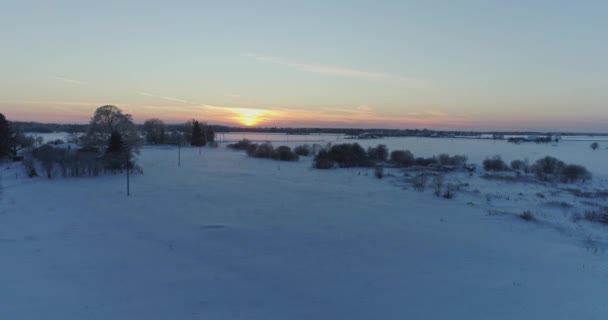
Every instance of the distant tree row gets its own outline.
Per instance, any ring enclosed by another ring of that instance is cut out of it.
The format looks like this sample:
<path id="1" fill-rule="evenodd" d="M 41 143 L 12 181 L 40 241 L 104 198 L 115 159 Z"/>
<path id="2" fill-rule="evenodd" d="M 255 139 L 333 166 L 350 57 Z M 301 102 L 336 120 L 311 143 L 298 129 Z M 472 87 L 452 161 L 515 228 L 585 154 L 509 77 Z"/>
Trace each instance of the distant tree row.
<path id="1" fill-rule="evenodd" d="M 246 139 L 243 139 L 234 144 L 227 145 L 228 147 L 233 149 L 246 151 L 248 156 L 258 158 L 265 158 L 277 160 L 282 161 L 299 161 L 299 156 L 290 147 L 286 146 L 280 146 L 276 148 L 269 142 L 258 144 L 252 142 Z"/>
<path id="2" fill-rule="evenodd" d="M 570 183 L 571 182 L 591 180 L 592 175 L 585 166 L 573 164 L 567 164 L 556 158 L 547 156 L 537 160 L 534 164 L 530 164 L 528 160 L 514 160 L 508 165 L 498 154 L 490 158 L 486 158 L 483 162 L 483 166 L 486 171 L 513 171 L 519 174 L 526 174 L 533 173 L 539 180 L 546 181 L 558 181 Z"/>
<path id="3" fill-rule="evenodd" d="M 389 153 L 389 150 L 386 145 L 380 144 L 374 147 L 369 147 L 366 152 L 358 143 L 348 143 L 329 146 L 319 151 L 314 158 L 313 167 L 320 169 L 328 169 L 338 167 L 342 168 L 353 167 L 372 167 L 381 164 L 404 168 L 407 167 L 418 166 L 422 167 L 435 166 L 446 168 L 462 168 L 466 166 L 467 161 L 467 157 L 463 155 L 457 155 L 451 156 L 447 154 L 441 154 L 437 156 L 425 158 L 423 157 L 415 157 L 411 151 L 407 150 L 395 150 Z"/>
<path id="4" fill-rule="evenodd" d="M 199 147 L 215 143 L 215 132 L 213 127 L 194 119 L 187 122 L 178 129 L 170 130 L 168 128 L 162 120 L 155 118 L 145 120 L 143 127 L 147 144 L 148 143 L 153 145 L 172 144 L 188 144 Z"/>

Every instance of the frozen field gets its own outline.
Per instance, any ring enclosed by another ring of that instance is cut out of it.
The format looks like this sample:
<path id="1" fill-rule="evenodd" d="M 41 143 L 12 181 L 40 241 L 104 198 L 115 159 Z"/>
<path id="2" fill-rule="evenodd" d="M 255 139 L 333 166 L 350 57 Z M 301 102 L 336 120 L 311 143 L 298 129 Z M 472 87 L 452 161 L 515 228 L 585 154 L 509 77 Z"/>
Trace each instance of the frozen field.
<path id="1" fill-rule="evenodd" d="M 608 309 L 608 272 L 608 227 L 570 221 L 570 215 L 591 205 L 553 186 L 484 180 L 477 175 L 456 175 L 450 178 L 468 185 L 451 200 L 436 197 L 428 190 L 419 193 L 406 185 L 400 171 L 390 170 L 391 177 L 378 181 L 368 169 L 312 170 L 310 156 L 293 163 L 248 158 L 244 153 L 223 149 L 182 149 L 182 167 L 178 169 L 176 148 L 143 148 L 139 161 L 145 173 L 132 178 L 132 197 L 125 197 L 125 176 L 107 176 L 91 179 L 26 179 L 17 165 L 2 164 L 0 203 L 0 319 L 15 319 L 605 319 Z M 483 140 L 405 138 L 355 141 L 365 145 L 383 143 L 394 149 L 409 149 L 417 155 L 464 154 L 477 164 L 487 156 L 501 154 L 506 161 L 554 155 L 565 161 L 586 165 L 596 176 L 592 184 L 575 186 L 589 189 L 608 188 L 607 145 L 594 152 L 587 141 L 563 141 L 558 146 L 530 144 L 517 145 Z M 540 222 L 526 222 L 513 215 L 527 209 L 534 211 Z M 289 136 L 288 145 L 302 144 L 298 136 Z M 606 199 L 593 199 L 598 206 L 607 205 Z M 567 201 L 568 207 L 551 204 Z M 489 210 L 505 214 L 488 215 Z M 312 143 L 312 135 L 303 140 Z"/>

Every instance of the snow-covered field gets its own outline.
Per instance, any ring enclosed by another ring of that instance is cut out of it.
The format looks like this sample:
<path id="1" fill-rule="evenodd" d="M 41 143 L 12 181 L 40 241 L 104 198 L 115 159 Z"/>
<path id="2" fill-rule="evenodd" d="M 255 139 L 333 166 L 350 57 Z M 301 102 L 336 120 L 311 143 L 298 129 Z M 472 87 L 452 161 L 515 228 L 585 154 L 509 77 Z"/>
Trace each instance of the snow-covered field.
<path id="1" fill-rule="evenodd" d="M 604 319 L 608 313 L 608 251 L 608 227 L 570 220 L 572 214 L 591 206 L 608 206 L 605 199 L 576 198 L 558 186 L 489 180 L 476 175 L 455 174 L 449 178 L 464 185 L 453 200 L 435 197 L 429 189 L 418 193 L 404 182 L 403 173 L 393 168 L 386 179 L 375 179 L 371 169 L 312 170 L 310 156 L 294 164 L 247 157 L 244 153 L 225 149 L 182 149 L 182 166 L 178 168 L 176 148 L 143 148 L 139 160 L 145 174 L 132 177 L 132 197 L 126 197 L 124 175 L 74 179 L 27 179 L 16 164 L 2 164 L 0 203 L 0 319 Z M 417 155 L 464 154 L 477 163 L 494 154 L 501 154 L 507 161 L 529 157 L 531 161 L 546 155 L 587 166 L 594 175 L 593 183 L 574 187 L 589 189 L 608 189 L 607 146 L 593 152 L 588 142 L 564 141 L 557 146 L 530 144 L 517 145 L 484 140 L 403 138 L 399 139 L 356 140 L 364 145 L 387 144 L 390 149 L 409 149 Z M 514 215 L 530 209 L 540 221 L 527 222 Z M 278 144 L 302 144 L 293 135 L 288 142 Z"/>

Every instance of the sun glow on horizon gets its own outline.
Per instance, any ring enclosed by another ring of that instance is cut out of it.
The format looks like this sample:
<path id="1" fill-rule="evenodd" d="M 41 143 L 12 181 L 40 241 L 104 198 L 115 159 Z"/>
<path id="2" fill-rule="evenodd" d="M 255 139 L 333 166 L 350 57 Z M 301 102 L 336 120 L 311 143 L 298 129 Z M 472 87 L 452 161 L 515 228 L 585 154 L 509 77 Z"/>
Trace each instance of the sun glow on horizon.
<path id="1" fill-rule="evenodd" d="M 260 117 L 265 113 L 261 110 L 255 109 L 249 109 L 241 108 L 236 110 L 237 113 L 236 120 L 240 123 L 246 126 L 250 127 L 260 123 L 263 119 Z"/>

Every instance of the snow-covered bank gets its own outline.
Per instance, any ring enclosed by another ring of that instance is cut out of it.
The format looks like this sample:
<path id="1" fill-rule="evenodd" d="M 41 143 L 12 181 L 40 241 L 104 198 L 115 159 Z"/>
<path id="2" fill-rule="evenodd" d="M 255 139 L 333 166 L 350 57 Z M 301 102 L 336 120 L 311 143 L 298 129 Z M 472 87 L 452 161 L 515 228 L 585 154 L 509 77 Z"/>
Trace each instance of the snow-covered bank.
<path id="1" fill-rule="evenodd" d="M 585 248 L 578 236 L 511 217 L 489 215 L 486 205 L 467 205 L 469 194 L 451 201 L 399 187 L 396 177 L 379 181 L 366 169 L 320 171 L 312 169 L 309 157 L 295 164 L 248 158 L 244 153 L 221 149 L 199 151 L 187 148 L 182 155 L 182 167 L 178 169 L 176 151 L 170 148 L 144 148 L 139 159 L 146 174 L 132 177 L 132 198 L 124 196 L 124 176 L 106 176 L 98 178 L 43 180 L 5 189 L 0 196 L 0 248 L 4 258 L 0 266 L 0 316 L 7 319 L 437 319 L 603 319 L 608 310 L 604 295 L 608 292 L 608 256 Z M 3 185 L 19 182 L 5 171 Z M 464 151 L 434 150 L 431 154 L 444 152 L 468 154 Z"/>

